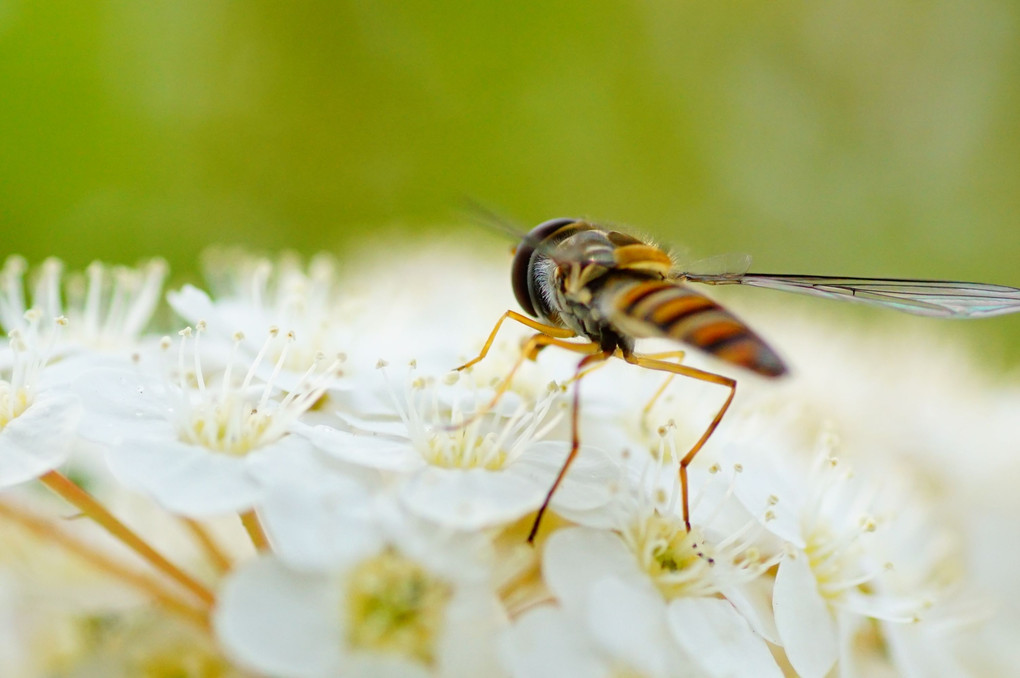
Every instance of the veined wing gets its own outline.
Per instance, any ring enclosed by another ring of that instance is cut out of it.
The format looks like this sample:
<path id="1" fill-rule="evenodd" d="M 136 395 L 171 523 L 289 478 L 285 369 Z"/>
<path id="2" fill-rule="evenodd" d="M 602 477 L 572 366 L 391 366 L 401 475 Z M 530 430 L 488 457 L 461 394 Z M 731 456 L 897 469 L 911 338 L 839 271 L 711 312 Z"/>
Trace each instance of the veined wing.
<path id="1" fill-rule="evenodd" d="M 714 275 L 684 275 L 685 280 L 710 284 L 740 284 L 845 300 L 890 308 L 918 315 L 933 317 L 986 317 L 1020 312 L 1020 289 L 1001 285 L 951 281 L 861 278 L 826 276 L 768 274 L 746 273 L 741 275 L 728 274 Z"/>

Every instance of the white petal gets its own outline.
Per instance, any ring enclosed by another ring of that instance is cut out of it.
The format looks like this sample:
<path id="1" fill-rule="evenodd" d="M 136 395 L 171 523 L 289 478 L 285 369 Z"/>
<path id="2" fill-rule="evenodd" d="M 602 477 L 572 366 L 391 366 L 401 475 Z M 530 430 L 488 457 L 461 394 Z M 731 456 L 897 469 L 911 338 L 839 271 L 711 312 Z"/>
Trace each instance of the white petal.
<path id="1" fill-rule="evenodd" d="M 246 510 L 261 498 L 264 487 L 246 472 L 246 459 L 171 440 L 126 440 L 121 444 L 109 450 L 106 456 L 110 469 L 119 480 L 130 487 L 144 491 L 169 511 L 196 517 L 201 517 Z"/>
<path id="2" fill-rule="evenodd" d="M 667 631 L 664 617 L 665 603 L 656 591 L 630 585 L 615 577 L 611 577 L 596 583 L 589 593 L 587 618 L 590 632 L 611 655 L 628 666 L 653 675 L 671 675 L 670 667 L 679 665 L 680 658 Z"/>
<path id="3" fill-rule="evenodd" d="M 501 604 L 488 585 L 465 585 L 461 583 L 444 610 L 443 629 L 438 641 L 436 673 L 443 676 L 498 676 L 503 674 L 499 671 L 496 640 L 501 630 L 507 627 L 508 622 Z"/>
<path id="4" fill-rule="evenodd" d="M 746 621 L 728 601 L 715 598 L 679 598 L 668 605 L 667 616 L 674 638 L 698 664 L 712 676 L 746 676 L 782 678 L 783 674 L 763 639 L 752 630 Z"/>
<path id="5" fill-rule="evenodd" d="M 101 368 L 89 371 L 72 383 L 71 390 L 81 397 L 85 413 L 78 431 L 84 438 L 103 444 L 115 445 L 127 438 L 175 436 L 172 421 L 173 412 L 165 395 L 165 386 L 131 370 Z"/>
<path id="6" fill-rule="evenodd" d="M 339 619 L 341 615 L 340 593 L 328 577 L 295 573 L 273 558 L 261 558 L 248 563 L 232 575 L 225 584 L 220 594 L 213 618 L 216 634 L 224 649 L 240 663 L 267 674 L 298 678 L 331 678 L 340 674 L 342 632 Z"/>
<path id="7" fill-rule="evenodd" d="M 566 604 L 580 604 L 587 599 L 590 589 L 598 582 L 608 576 L 651 588 L 651 584 L 639 567 L 633 555 L 626 545 L 615 533 L 583 527 L 557 530 L 547 541 L 543 556 L 543 573 L 547 584 L 554 594 Z"/>
<path id="8" fill-rule="evenodd" d="M 180 290 L 168 291 L 166 295 L 167 301 L 173 310 L 182 318 L 188 322 L 194 323 L 200 320 L 210 321 L 219 317 L 208 294 L 192 285 L 186 284 Z"/>
<path id="9" fill-rule="evenodd" d="M 612 497 L 612 489 L 620 478 L 620 469 L 607 453 L 595 448 L 582 447 L 553 497 L 552 504 L 554 508 L 575 511 L 585 511 L 604 506 Z M 515 471 L 525 473 L 541 485 L 550 487 L 563 465 L 569 448 L 566 443 L 539 442 L 528 447 L 514 463 Z"/>
<path id="10" fill-rule="evenodd" d="M 755 459 L 755 463 L 745 463 L 743 470 L 734 477 L 734 493 L 750 514 L 756 517 L 769 531 L 798 548 L 803 548 L 805 544 L 801 531 L 800 516 L 803 492 L 795 484 L 798 480 L 790 476 L 791 470 L 784 475 L 777 460 L 768 461 L 769 449 L 754 449 L 761 444 L 751 443 L 739 448 L 740 454 Z M 765 520 L 766 510 L 771 515 Z M 785 460 L 787 455 L 779 455 Z"/>
<path id="11" fill-rule="evenodd" d="M 372 507 L 367 492 L 353 481 L 332 475 L 328 481 L 301 487 L 293 485 L 275 488 L 269 492 L 261 504 L 259 514 L 270 537 L 275 553 L 288 565 L 297 569 L 324 569 L 338 567 L 378 551 L 382 548 L 384 536 L 373 519 Z"/>
<path id="12" fill-rule="evenodd" d="M 383 470 L 400 471 L 410 471 L 422 467 L 424 463 L 420 455 L 409 442 L 403 442 L 352 434 L 324 425 L 315 426 L 295 426 L 293 431 L 311 441 L 315 446 L 338 459 L 346 462 Z"/>
<path id="13" fill-rule="evenodd" d="M 739 587 L 733 586 L 725 586 L 721 588 L 720 592 L 737 610 L 748 622 L 754 631 L 771 643 L 781 645 L 772 608 L 772 584 L 766 577 L 760 577 Z"/>
<path id="14" fill-rule="evenodd" d="M 560 609 L 552 606 L 544 606 L 532 610 L 520 617 L 512 629 L 502 637 L 500 648 L 501 662 L 515 678 L 598 678 L 609 675 L 608 665 L 597 660 L 594 650 L 583 632 L 583 628 Z"/>
<path id="15" fill-rule="evenodd" d="M 543 488 L 518 474 L 507 471 L 490 471 L 482 469 L 450 469 L 428 466 L 408 479 L 401 488 L 400 497 L 407 508 L 418 515 L 455 529 L 472 530 L 511 522 L 538 508 L 546 495 Z"/>
<path id="16" fill-rule="evenodd" d="M 838 640 L 835 622 L 826 602 L 819 592 L 817 582 L 804 554 L 798 554 L 794 557 L 788 556 L 780 562 L 774 587 L 773 603 L 777 628 L 790 662 L 799 675 L 808 678 L 825 676 L 836 661 L 838 654 Z"/>
<path id="17" fill-rule="evenodd" d="M 81 406 L 76 396 L 60 393 L 42 392 L 32 404 L 0 430 L 0 487 L 7 487 L 34 479 L 58 466 L 65 461 L 76 438 L 75 430 L 81 415 Z"/>

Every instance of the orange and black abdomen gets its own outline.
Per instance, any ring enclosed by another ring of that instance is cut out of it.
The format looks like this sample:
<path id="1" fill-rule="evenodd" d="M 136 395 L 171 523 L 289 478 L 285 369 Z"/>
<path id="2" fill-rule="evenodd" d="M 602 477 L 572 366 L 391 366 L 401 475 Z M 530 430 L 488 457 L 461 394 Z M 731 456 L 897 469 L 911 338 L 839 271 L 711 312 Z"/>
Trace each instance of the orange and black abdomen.
<path id="1" fill-rule="evenodd" d="M 666 337 L 688 344 L 727 362 L 743 367 L 765 376 L 773 377 L 785 374 L 787 370 L 781 359 L 763 340 L 732 314 L 707 297 L 677 282 L 648 277 L 611 274 L 604 286 L 600 304 L 601 310 L 619 330 L 637 337 Z"/>

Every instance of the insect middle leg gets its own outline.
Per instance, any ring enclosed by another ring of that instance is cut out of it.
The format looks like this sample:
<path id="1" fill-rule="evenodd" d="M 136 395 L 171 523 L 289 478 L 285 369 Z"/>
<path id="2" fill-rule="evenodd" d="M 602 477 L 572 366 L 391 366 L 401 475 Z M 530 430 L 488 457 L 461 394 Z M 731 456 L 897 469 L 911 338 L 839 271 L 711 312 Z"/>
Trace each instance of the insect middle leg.
<path id="1" fill-rule="evenodd" d="M 573 379 L 574 385 L 571 418 L 571 448 L 562 466 L 537 513 L 527 539 L 528 543 L 533 543 L 543 517 L 557 488 L 561 483 L 579 451 L 580 438 L 579 433 L 579 380 L 613 355 L 613 351 L 598 350 L 598 344 L 590 344 L 599 352 L 594 352 L 586 356 L 579 361 Z"/>
<path id="2" fill-rule="evenodd" d="M 681 487 L 683 519 L 687 530 L 691 529 L 688 498 L 689 494 L 688 487 L 687 468 L 697 453 L 704 445 L 718 426 L 733 400 L 736 388 L 736 381 L 727 377 L 680 364 L 670 362 L 649 356 L 634 354 L 623 355 L 627 362 L 646 368 L 692 378 L 702 381 L 726 386 L 729 390 L 727 397 L 708 427 L 699 439 L 679 462 L 679 475 Z"/>

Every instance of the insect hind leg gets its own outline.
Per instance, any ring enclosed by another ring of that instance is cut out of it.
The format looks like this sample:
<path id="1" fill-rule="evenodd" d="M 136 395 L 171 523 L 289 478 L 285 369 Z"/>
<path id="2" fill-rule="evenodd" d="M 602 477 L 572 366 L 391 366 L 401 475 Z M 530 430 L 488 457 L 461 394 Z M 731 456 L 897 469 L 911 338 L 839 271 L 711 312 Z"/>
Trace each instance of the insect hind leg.
<path id="1" fill-rule="evenodd" d="M 735 395 L 736 383 L 734 379 L 695 368 L 653 357 L 656 354 L 642 355 L 630 353 L 622 356 L 628 362 L 644 368 L 670 373 L 670 376 L 679 375 L 728 387 L 729 392 L 724 402 L 703 434 L 679 462 L 679 476 L 681 487 L 683 517 L 686 529 L 690 531 L 689 497 L 687 467 L 715 431 L 731 404 Z M 665 387 L 665 383 L 653 398 L 653 402 Z"/>
<path id="2" fill-rule="evenodd" d="M 677 374 L 670 373 L 648 401 L 642 409 L 642 422 L 647 427 L 647 419 L 655 404 L 665 391 L 676 375 Z M 682 361 L 686 354 L 684 350 L 673 350 L 646 354 L 641 354 L 640 357 L 646 359 L 675 359 L 678 364 Z M 620 356 L 627 360 L 626 356 L 620 352 Z"/>

